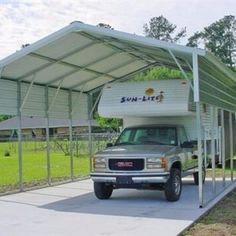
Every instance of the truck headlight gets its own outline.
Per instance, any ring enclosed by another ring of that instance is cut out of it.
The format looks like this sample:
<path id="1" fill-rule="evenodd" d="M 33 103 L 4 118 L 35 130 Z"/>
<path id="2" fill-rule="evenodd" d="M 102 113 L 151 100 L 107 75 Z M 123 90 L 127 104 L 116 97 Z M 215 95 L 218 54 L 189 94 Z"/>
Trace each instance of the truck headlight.
<path id="1" fill-rule="evenodd" d="M 94 157 L 93 160 L 93 165 L 94 169 L 105 169 L 106 167 L 106 159 L 102 157 Z"/>
<path id="2" fill-rule="evenodd" d="M 167 162 L 166 158 L 162 157 L 161 158 L 149 157 L 151 158 L 147 158 L 147 162 L 146 165 L 147 169 L 151 169 L 166 168 L 167 166 Z"/>

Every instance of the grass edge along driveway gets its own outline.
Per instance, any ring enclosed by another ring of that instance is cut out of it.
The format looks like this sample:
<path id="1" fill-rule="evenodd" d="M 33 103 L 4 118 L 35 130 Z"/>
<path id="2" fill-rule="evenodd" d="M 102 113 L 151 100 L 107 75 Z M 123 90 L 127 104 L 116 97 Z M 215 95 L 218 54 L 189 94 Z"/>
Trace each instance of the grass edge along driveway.
<path id="1" fill-rule="evenodd" d="M 228 194 L 208 212 L 205 216 L 195 223 L 188 229 L 181 234 L 181 236 L 231 236 L 236 235 L 236 188 Z"/>

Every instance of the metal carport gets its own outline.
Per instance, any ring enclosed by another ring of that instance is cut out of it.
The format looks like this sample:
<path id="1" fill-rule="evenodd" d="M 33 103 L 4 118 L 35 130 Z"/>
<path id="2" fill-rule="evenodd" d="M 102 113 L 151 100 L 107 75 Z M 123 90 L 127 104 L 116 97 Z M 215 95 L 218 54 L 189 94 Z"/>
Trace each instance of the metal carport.
<path id="1" fill-rule="evenodd" d="M 235 74 L 208 52 L 195 48 L 187 47 L 108 29 L 87 25 L 80 22 L 73 22 L 68 26 L 52 34 L 0 61 L 0 114 L 18 115 L 19 125 L 18 129 L 19 153 L 19 175 L 20 189 L 23 191 L 22 165 L 21 124 L 21 115 L 28 115 L 42 116 L 48 118 L 53 117 L 70 119 L 70 140 L 72 144 L 72 119 L 79 118 L 91 120 L 93 110 L 96 104 L 92 104 L 91 95 L 102 88 L 106 83 L 121 82 L 129 79 L 141 72 L 157 66 L 164 66 L 179 69 L 192 86 L 196 110 L 198 133 L 198 154 L 202 156 L 202 130 L 200 112 L 202 103 L 211 105 L 212 123 L 216 122 L 216 111 L 221 110 L 221 121 L 224 120 L 224 111 L 227 111 L 229 123 L 231 170 L 231 181 L 233 181 L 233 156 L 234 152 L 233 137 L 233 121 L 236 110 L 236 78 Z M 46 134 L 47 138 L 47 162 L 48 184 L 51 183 L 49 142 L 49 129 L 47 124 Z M 212 137 L 213 175 L 212 182 L 215 189 L 214 140 L 214 127 L 212 124 Z M 201 183 L 201 168 L 198 176 L 200 180 L 199 191 L 199 205 L 203 207 L 203 187 Z M 70 152 L 71 156 L 71 177 L 73 180 L 73 157 L 71 144 Z M 225 156 L 222 160 L 223 170 L 225 165 Z M 202 166 L 202 159 L 199 157 L 199 166 Z M 223 122 L 221 126 L 224 134 Z M 90 155 L 92 150 L 90 144 Z"/>

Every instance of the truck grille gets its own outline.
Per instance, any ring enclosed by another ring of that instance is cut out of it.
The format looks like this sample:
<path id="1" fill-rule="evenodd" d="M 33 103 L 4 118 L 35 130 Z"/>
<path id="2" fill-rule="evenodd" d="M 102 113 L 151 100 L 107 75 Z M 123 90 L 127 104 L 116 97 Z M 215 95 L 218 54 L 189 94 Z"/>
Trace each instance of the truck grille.
<path id="1" fill-rule="evenodd" d="M 143 170 L 144 168 L 144 159 L 109 159 L 109 166 L 110 170 L 115 170 L 132 171 L 136 171 Z"/>

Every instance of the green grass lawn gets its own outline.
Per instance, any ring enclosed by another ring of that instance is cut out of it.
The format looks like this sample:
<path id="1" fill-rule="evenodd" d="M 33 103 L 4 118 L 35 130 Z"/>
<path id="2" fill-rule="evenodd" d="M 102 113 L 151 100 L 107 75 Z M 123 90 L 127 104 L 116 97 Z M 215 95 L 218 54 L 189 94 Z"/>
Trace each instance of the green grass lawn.
<path id="1" fill-rule="evenodd" d="M 221 178 L 223 174 L 223 172 L 222 168 L 220 168 L 216 167 L 215 172 L 215 173 L 216 178 Z M 228 164 L 225 169 L 225 177 L 227 178 L 231 177 L 231 170 L 229 166 L 229 164 Z M 207 169 L 206 176 L 206 177 L 210 177 L 211 179 L 212 175 L 212 169 Z M 236 176 L 236 167 L 234 164 L 234 170 L 233 168 L 234 176 Z"/>
<path id="2" fill-rule="evenodd" d="M 182 235 L 183 236 L 218 236 L 227 236 L 236 235 L 236 189 L 235 189 L 222 200 L 211 210 L 201 219 L 197 222 L 189 229 L 185 231 Z"/>
<path id="3" fill-rule="evenodd" d="M 42 141 L 25 141 L 22 146 L 23 148 L 23 179 L 25 187 L 43 184 L 47 183 L 47 173 L 46 142 Z M 18 173 L 18 146 L 17 142 L 7 142 L 5 143 L 0 143 L 0 192 L 13 189 L 18 187 L 19 178 Z M 70 156 L 65 154 L 68 149 L 69 142 L 66 139 L 61 141 L 51 141 L 51 153 L 50 157 L 51 163 L 51 173 L 52 181 L 56 181 L 70 179 Z M 74 162 L 74 177 L 82 177 L 90 175 L 89 174 L 88 140 L 80 140 L 79 142 L 75 141 L 73 150 L 74 156 L 73 158 Z M 95 141 L 93 147 L 94 145 L 94 153 L 99 149 L 103 149 L 106 143 L 105 141 Z M 216 177 L 222 177 L 222 169 L 216 169 Z M 226 172 L 226 177 L 230 177 L 230 171 L 227 165 Z M 208 169 L 207 176 L 211 177 L 211 170 Z M 236 169 L 234 174 L 236 176 Z M 9 156 L 5 155 L 9 153 Z"/>
<path id="4" fill-rule="evenodd" d="M 25 187 L 42 184 L 47 182 L 47 162 L 45 146 L 46 146 L 45 142 L 23 142 L 23 179 Z M 17 188 L 19 178 L 18 173 L 18 148 L 17 143 L 0 143 L 0 192 Z M 51 164 L 51 173 L 52 181 L 65 180 L 70 178 L 70 156 L 66 155 L 63 151 L 54 149 L 56 148 L 54 147 L 51 152 L 50 156 Z M 86 155 L 86 145 L 84 141 L 80 147 L 79 154 L 73 157 L 74 163 L 74 177 L 83 177 L 89 175 L 89 158 L 87 153 Z M 6 152 L 9 152 L 10 156 L 5 156 Z"/>

